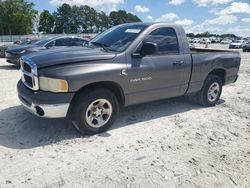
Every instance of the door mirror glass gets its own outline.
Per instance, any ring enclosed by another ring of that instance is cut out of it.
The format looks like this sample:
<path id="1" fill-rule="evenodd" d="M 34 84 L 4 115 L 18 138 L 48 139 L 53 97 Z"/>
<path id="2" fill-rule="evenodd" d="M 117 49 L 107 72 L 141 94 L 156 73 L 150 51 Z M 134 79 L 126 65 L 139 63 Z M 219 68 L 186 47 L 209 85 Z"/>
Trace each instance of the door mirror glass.
<path id="1" fill-rule="evenodd" d="M 146 55 L 151 55 L 155 53 L 156 53 L 157 49 L 157 44 L 155 43 L 149 42 L 145 42 L 147 43 L 144 43 L 141 49 L 141 55 L 145 56 Z"/>

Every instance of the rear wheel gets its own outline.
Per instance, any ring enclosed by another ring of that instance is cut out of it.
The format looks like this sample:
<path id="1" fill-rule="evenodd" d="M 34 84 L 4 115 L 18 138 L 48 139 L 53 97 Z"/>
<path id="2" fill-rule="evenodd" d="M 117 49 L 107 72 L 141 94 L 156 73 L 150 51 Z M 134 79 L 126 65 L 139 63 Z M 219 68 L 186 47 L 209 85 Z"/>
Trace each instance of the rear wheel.
<path id="1" fill-rule="evenodd" d="M 110 128 L 113 124 L 118 114 L 119 109 L 119 105 L 116 97 L 113 93 L 108 90 L 104 89 L 91 90 L 93 91 L 84 92 L 78 96 L 75 102 L 72 113 L 72 122 L 76 129 L 82 133 L 90 135 L 97 134 L 105 131 Z"/>
<path id="2" fill-rule="evenodd" d="M 205 81 L 203 86 L 201 90 L 197 93 L 197 99 L 200 104 L 204 106 L 214 106 L 218 101 L 221 95 L 222 89 L 222 81 L 220 77 L 215 75 L 209 75 Z"/>

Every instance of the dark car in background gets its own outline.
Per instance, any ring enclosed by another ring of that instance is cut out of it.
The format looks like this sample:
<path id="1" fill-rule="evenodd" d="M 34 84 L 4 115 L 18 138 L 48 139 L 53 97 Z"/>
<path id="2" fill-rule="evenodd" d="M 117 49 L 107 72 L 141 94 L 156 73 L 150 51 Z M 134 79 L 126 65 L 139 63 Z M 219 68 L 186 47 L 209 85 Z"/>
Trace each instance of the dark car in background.
<path id="1" fill-rule="evenodd" d="M 5 56 L 5 51 L 7 50 L 9 45 L 4 45 L 0 46 L 0 58 L 4 58 Z"/>
<path id="2" fill-rule="evenodd" d="M 13 47 L 17 47 L 21 45 L 29 45 L 34 43 L 39 40 L 37 39 L 33 39 L 25 38 L 27 39 L 23 39 L 19 41 L 18 40 L 18 44 L 16 40 L 15 42 L 11 44 L 7 44 L 0 46 L 0 58 L 4 58 L 5 57 L 5 53 L 7 49 Z"/>
<path id="3" fill-rule="evenodd" d="M 23 39 L 15 41 L 14 42 L 13 44 L 19 45 L 26 44 L 31 44 L 29 43 L 33 40 L 30 38 L 26 38 L 24 39 Z"/>
<path id="4" fill-rule="evenodd" d="M 43 50 L 46 50 L 54 48 L 59 48 L 75 46 L 82 46 L 89 41 L 86 40 L 88 39 L 79 38 L 81 37 L 67 36 L 63 36 L 59 37 L 43 39 L 37 41 L 31 45 L 23 45 L 16 47 L 12 47 L 6 50 L 5 55 L 8 63 L 19 65 L 20 65 L 20 58 L 21 56 L 29 54 Z"/>
<path id="5" fill-rule="evenodd" d="M 243 46 L 243 52 L 250 52 L 250 42 L 248 42 L 244 45 Z"/>

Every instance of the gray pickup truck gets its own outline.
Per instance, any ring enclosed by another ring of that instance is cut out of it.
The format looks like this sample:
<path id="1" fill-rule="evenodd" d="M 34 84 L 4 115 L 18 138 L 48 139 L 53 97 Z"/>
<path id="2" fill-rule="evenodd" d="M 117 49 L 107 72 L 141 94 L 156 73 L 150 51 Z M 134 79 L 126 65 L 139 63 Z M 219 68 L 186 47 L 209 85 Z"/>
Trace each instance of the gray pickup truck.
<path id="1" fill-rule="evenodd" d="M 55 118 L 67 117 L 80 132 L 87 134 L 96 134 L 107 130 L 114 122 L 121 106 L 126 106 L 179 96 L 186 95 L 196 96 L 197 101 L 204 106 L 214 106 L 219 99 L 224 85 L 235 82 L 238 76 L 241 58 L 239 52 L 207 49 L 190 49 L 184 30 L 181 26 L 158 23 L 151 24 L 143 23 L 132 23 L 117 26 L 110 29 L 97 36 L 84 47 L 76 47 L 68 49 L 53 49 L 21 57 L 21 64 L 22 78 L 18 83 L 17 88 L 20 101 L 26 109 L 40 117 Z"/>

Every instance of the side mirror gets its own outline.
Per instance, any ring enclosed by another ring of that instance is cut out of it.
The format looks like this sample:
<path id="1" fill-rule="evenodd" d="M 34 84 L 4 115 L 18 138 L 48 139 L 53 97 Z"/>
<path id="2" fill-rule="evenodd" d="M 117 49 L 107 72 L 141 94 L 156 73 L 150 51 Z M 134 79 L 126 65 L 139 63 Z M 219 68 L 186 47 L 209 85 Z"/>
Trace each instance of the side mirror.
<path id="1" fill-rule="evenodd" d="M 146 55 L 151 55 L 155 53 L 156 53 L 157 49 L 158 48 L 156 43 L 149 42 L 145 42 L 147 43 L 144 43 L 141 49 L 141 55 L 145 56 Z"/>
<path id="2" fill-rule="evenodd" d="M 137 49 L 136 51 L 138 52 L 134 52 L 132 55 L 132 57 L 137 58 L 142 58 L 142 57 L 147 55 L 151 55 L 157 52 L 158 48 L 157 44 L 155 43 L 149 42 L 145 42 L 147 43 L 144 43 L 139 51 Z"/>

